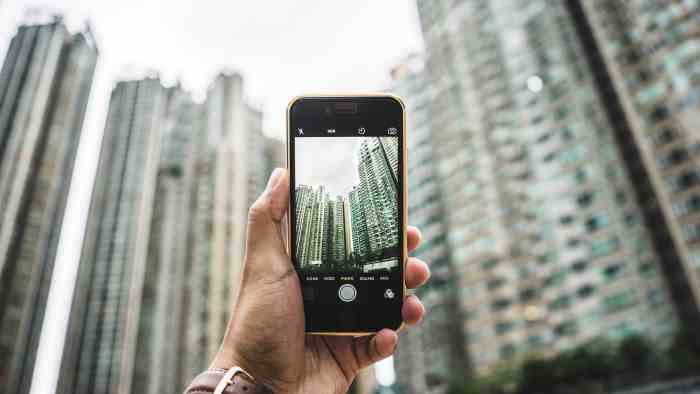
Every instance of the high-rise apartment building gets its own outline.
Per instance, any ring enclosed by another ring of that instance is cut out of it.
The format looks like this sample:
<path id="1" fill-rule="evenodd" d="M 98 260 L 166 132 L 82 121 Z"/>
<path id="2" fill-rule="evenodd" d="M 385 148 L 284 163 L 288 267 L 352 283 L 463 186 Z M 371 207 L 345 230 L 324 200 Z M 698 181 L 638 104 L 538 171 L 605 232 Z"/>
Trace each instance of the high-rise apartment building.
<path id="1" fill-rule="evenodd" d="M 346 208 L 349 215 L 349 220 L 350 244 L 349 253 L 353 258 L 368 255 L 370 251 L 368 226 L 361 196 L 362 192 L 359 186 L 355 186 L 348 194 L 346 201 Z"/>
<path id="2" fill-rule="evenodd" d="M 92 393 L 130 392 L 136 354 L 141 301 L 148 258 L 149 238 L 160 152 L 161 133 L 165 128 L 169 93 L 155 77 L 141 80 L 118 83 L 112 92 L 86 231 L 62 364 L 59 392 Z"/>
<path id="3" fill-rule="evenodd" d="M 242 101 L 242 80 L 236 74 L 221 74 L 214 83 L 204 104 L 195 103 L 179 86 L 167 88 L 154 78 L 118 83 L 112 93 L 90 213 L 59 384 L 59 392 L 135 392 L 144 393 L 182 390 L 193 376 L 207 366 L 218 348 L 235 300 L 243 256 L 234 259 L 233 252 L 242 254 L 245 231 L 247 223 L 247 209 L 266 181 L 268 168 L 281 163 L 279 144 L 262 136 L 260 129 L 261 114 Z M 237 239 L 241 244 L 238 249 L 232 245 Z"/>
<path id="4" fill-rule="evenodd" d="M 77 149 L 94 74 L 98 52 L 89 29 L 79 34 L 70 34 L 59 18 L 52 23 L 20 26 L 9 46 L 0 76 L 0 393 L 25 393 L 29 390 L 49 286 L 54 268 L 57 246 Z"/>
<path id="5" fill-rule="evenodd" d="M 205 107 L 208 142 L 215 157 L 213 168 L 214 184 L 214 215 L 212 225 L 212 246 L 211 255 L 209 308 L 208 315 L 209 333 L 208 354 L 212 358 L 218 348 L 231 312 L 231 306 L 237 297 L 244 252 L 248 208 L 261 192 L 267 178 L 268 165 L 262 159 L 265 155 L 265 141 L 262 131 L 262 113 L 247 103 L 244 97 L 242 77 L 237 73 L 223 72 L 217 76 L 208 91 Z"/>
<path id="6" fill-rule="evenodd" d="M 459 306 L 464 318 L 466 347 L 471 368 L 480 374 L 515 365 L 531 354 L 549 355 L 601 336 L 617 339 L 639 332 L 653 339 L 669 338 L 679 321 L 672 305 L 658 250 L 654 247 L 611 124 L 565 3 L 541 1 L 476 0 L 472 1 L 417 1 L 426 44 L 428 70 L 433 88 L 431 127 L 434 131 L 436 166 L 447 208 L 447 236 L 460 295 Z"/>
<path id="7" fill-rule="evenodd" d="M 295 200 L 297 216 L 297 236 L 298 244 L 296 254 L 299 267 L 304 268 L 320 266 L 324 259 L 328 257 L 328 236 L 329 212 L 330 198 L 324 186 L 319 186 L 315 188 L 304 185 L 300 185 L 294 189 L 296 194 Z"/>
<path id="8" fill-rule="evenodd" d="M 328 254 L 327 259 L 334 262 L 346 261 L 345 260 L 348 254 L 345 243 L 346 236 L 345 214 L 344 209 L 345 206 L 343 197 L 337 195 L 336 197 L 328 201 L 328 233 L 327 238 L 329 241 Z"/>
<path id="9" fill-rule="evenodd" d="M 398 212 L 398 183 L 397 179 L 398 163 L 397 157 L 398 143 L 395 138 L 388 137 L 382 138 L 377 137 L 367 139 L 361 143 L 358 153 L 358 161 L 359 185 L 358 189 L 359 201 L 364 212 L 362 216 L 366 222 L 368 253 L 377 253 L 398 244 L 399 229 L 397 224 Z M 360 210 L 351 208 L 351 214 Z M 356 253 L 360 258 L 363 254 Z"/>
<path id="10" fill-rule="evenodd" d="M 457 305 L 458 292 L 447 240 L 446 214 L 449 209 L 444 204 L 444 192 L 437 177 L 437 164 L 441 158 L 436 157 L 434 144 L 436 140 L 431 127 L 431 119 L 439 118 L 440 113 L 432 113 L 430 104 L 433 99 L 434 92 L 425 69 L 424 58 L 420 55 L 411 55 L 392 70 L 393 83 L 391 90 L 403 99 L 407 108 L 407 148 L 409 153 L 408 168 L 408 223 L 422 230 L 422 245 L 412 254 L 430 264 L 432 279 L 417 292 L 429 312 L 419 326 L 403 332 L 394 359 L 397 372 L 397 386 L 411 390 L 416 393 L 437 393 L 444 392 L 453 372 L 466 370 L 462 328 L 463 322 L 459 316 L 460 311 Z"/>
<path id="11" fill-rule="evenodd" d="M 609 117 L 616 126 L 617 137 L 624 147 L 623 153 L 633 174 L 654 240 L 664 259 L 664 269 L 672 287 L 674 298 L 685 324 L 696 330 L 700 328 L 700 228 L 698 217 L 700 210 L 700 163 L 700 140 L 694 131 L 700 118 L 700 45 L 698 41 L 700 4 L 697 0 L 683 1 L 631 1 L 627 2 L 575 1 L 567 4 L 581 41 L 584 45 Z"/>
<path id="12" fill-rule="evenodd" d="M 167 120 L 161 132 L 161 149 L 155 187 L 155 194 L 148 246 L 148 255 L 140 301 L 136 348 L 144 351 L 135 357 L 131 391 L 141 393 L 176 392 L 182 389 L 206 362 L 205 348 L 197 341 L 190 340 L 192 336 L 199 337 L 205 322 L 201 317 L 206 311 L 200 299 L 201 286 L 207 286 L 202 277 L 202 267 L 195 267 L 192 252 L 193 209 L 197 144 L 206 137 L 201 119 L 201 107 L 193 102 L 189 95 L 177 87 L 167 89 L 168 98 L 164 116 Z"/>

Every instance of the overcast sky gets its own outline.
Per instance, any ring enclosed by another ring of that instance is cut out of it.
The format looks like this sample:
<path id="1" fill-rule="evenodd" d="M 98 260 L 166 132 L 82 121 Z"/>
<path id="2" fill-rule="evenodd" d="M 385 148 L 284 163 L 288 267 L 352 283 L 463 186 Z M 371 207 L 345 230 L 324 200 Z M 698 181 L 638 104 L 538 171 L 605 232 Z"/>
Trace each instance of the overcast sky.
<path id="1" fill-rule="evenodd" d="M 324 185 L 331 196 L 344 195 L 350 191 L 354 185 L 359 184 L 359 176 L 357 170 L 356 152 L 361 142 L 365 137 L 306 137 L 295 139 L 295 184 L 300 185 L 308 185 L 313 186 Z"/>
<path id="2" fill-rule="evenodd" d="M 41 18 L 41 13 L 56 12 L 64 15 L 69 29 L 76 32 L 89 19 L 100 49 L 97 73 L 80 146 L 60 244 L 44 327 L 50 324 L 51 338 L 42 336 L 35 377 L 32 393 L 51 393 L 56 377 L 54 367 L 60 359 L 61 335 L 65 328 L 92 186 L 110 90 L 116 81 L 122 78 L 136 78 L 155 71 L 167 85 L 178 80 L 200 100 L 215 74 L 223 68 L 242 72 L 247 98 L 265 112 L 264 131 L 267 135 L 282 138 L 284 129 L 284 111 L 290 98 L 304 92 L 379 90 L 388 88 L 390 69 L 408 54 L 423 49 L 414 1 L 410 0 L 361 0 L 347 1 L 197 0 L 0 0 L 0 58 L 4 58 L 10 40 L 21 22 Z M 391 381 L 390 368 L 378 368 L 378 380 Z"/>

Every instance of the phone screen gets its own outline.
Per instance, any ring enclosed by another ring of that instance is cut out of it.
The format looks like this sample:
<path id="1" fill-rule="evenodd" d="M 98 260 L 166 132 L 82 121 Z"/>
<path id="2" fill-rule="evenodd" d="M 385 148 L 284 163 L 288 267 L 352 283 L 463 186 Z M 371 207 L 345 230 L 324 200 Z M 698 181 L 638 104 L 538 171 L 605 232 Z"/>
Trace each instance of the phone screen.
<path id="1" fill-rule="evenodd" d="M 401 321 L 400 313 L 403 297 L 404 226 L 403 131 L 403 110 L 401 104 L 391 97 L 374 97 L 299 98 L 289 108 L 289 145 L 291 180 L 291 255 L 300 278 L 305 308 L 307 332 L 375 332 L 384 327 L 397 328 Z"/>

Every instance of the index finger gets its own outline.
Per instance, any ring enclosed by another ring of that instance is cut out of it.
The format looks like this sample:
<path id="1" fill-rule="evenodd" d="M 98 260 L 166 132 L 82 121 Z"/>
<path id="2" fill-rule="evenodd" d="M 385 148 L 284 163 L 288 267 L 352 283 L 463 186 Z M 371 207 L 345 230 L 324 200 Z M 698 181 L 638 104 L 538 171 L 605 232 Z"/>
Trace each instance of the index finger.
<path id="1" fill-rule="evenodd" d="M 419 229 L 413 226 L 408 226 L 407 231 L 407 243 L 408 251 L 411 252 L 415 250 L 419 245 L 421 241 L 422 237 L 421 233 Z"/>

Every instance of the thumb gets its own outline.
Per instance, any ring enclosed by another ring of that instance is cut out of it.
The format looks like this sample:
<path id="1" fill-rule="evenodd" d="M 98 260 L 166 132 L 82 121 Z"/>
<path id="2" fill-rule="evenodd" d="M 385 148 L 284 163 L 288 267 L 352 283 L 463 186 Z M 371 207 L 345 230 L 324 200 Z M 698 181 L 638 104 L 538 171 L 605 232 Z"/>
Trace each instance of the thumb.
<path id="1" fill-rule="evenodd" d="M 272 173 L 268 181 L 266 188 L 249 209 L 246 248 L 246 256 L 247 260 L 255 254 L 270 255 L 270 253 L 286 255 L 286 249 L 283 241 L 281 225 L 282 219 L 287 211 L 289 196 L 289 181 L 288 172 L 281 168 L 276 168 Z"/>

